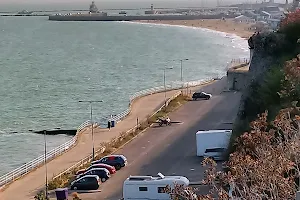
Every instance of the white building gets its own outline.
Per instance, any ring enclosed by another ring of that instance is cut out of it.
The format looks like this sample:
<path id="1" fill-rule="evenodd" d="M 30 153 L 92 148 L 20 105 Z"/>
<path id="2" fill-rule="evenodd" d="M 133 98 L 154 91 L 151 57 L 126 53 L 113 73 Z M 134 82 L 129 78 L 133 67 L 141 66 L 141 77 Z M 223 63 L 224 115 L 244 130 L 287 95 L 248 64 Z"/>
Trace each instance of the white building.
<path id="1" fill-rule="evenodd" d="M 234 22 L 239 23 L 254 23 L 255 21 L 255 20 L 249 17 L 242 15 L 239 16 L 234 18 Z"/>
<path id="2" fill-rule="evenodd" d="M 269 25 L 273 30 L 277 30 L 280 24 L 281 20 L 279 19 L 267 19 L 267 22 Z"/>

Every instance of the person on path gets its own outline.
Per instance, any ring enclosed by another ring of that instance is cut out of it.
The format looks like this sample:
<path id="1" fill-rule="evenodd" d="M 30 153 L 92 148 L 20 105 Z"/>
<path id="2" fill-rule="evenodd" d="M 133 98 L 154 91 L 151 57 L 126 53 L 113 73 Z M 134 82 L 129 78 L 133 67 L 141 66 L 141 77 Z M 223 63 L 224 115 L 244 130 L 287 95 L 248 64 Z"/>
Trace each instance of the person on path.
<path id="1" fill-rule="evenodd" d="M 109 119 L 108 124 L 108 128 L 110 132 L 111 126 L 111 121 Z"/>

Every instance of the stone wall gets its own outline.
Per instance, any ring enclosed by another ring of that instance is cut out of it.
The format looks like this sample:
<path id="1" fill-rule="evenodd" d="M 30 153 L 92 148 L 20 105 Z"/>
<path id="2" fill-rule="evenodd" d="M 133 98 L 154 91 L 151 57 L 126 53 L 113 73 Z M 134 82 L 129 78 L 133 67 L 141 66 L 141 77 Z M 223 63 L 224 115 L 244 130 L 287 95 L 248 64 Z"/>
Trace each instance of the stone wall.
<path id="1" fill-rule="evenodd" d="M 248 84 L 249 75 L 248 66 L 249 66 L 248 62 L 245 63 L 236 65 L 228 69 L 227 73 L 228 89 L 231 90 L 242 91 L 246 89 Z"/>

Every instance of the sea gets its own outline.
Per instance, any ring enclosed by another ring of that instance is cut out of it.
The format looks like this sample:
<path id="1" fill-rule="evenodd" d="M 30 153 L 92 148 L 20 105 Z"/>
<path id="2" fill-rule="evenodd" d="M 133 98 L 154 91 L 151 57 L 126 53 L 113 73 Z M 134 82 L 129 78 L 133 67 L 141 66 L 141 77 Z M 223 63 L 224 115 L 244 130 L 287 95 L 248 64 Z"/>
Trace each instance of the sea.
<path id="1" fill-rule="evenodd" d="M 104 124 L 110 115 L 117 114 L 128 108 L 129 96 L 140 90 L 163 85 L 163 68 L 168 67 L 174 67 L 166 72 L 166 78 L 167 84 L 180 80 L 180 59 L 190 59 L 183 63 L 183 80 L 188 81 L 218 77 L 226 75 L 226 68 L 231 59 L 249 57 L 247 41 L 235 35 L 198 28 L 129 22 L 62 22 L 48 21 L 48 17 L 0 17 L 0 103 L 0 176 L 42 154 L 44 150 L 44 136 L 33 133 L 32 131 L 63 129 L 75 129 L 83 122 L 90 118 L 89 104 L 78 102 L 84 100 L 104 101 L 100 103 L 95 103 L 93 112 L 95 121 Z M 49 150 L 69 140 L 72 136 L 62 135 L 49 136 L 45 137 Z"/>

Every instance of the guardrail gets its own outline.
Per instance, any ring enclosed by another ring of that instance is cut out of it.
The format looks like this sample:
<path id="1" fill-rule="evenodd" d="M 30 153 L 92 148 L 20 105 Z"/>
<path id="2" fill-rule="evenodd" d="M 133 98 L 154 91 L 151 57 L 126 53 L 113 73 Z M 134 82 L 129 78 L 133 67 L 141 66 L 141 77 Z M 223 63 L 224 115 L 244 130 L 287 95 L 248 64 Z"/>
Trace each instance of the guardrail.
<path id="1" fill-rule="evenodd" d="M 0 177 L 0 188 L 12 182 L 25 175 L 42 165 L 45 161 L 44 154 L 35 159 L 15 169 Z M 91 121 L 87 120 L 78 127 L 76 135 L 72 139 L 61 145 L 46 153 L 46 160 L 47 162 L 62 154 L 68 150 L 76 144 L 78 137 L 78 135 L 82 130 L 91 125 Z M 131 109 L 132 103 L 136 98 L 138 98 L 155 93 L 165 91 L 165 87 L 154 87 L 154 88 L 143 90 L 136 93 L 130 97 L 129 108 L 117 115 L 111 119 L 116 121 L 116 122 L 120 121 L 126 117 L 130 113 Z M 166 88 L 167 91 L 176 89 L 180 89 L 183 87 L 191 87 L 203 84 L 207 82 L 212 79 L 205 79 L 207 80 L 194 81 L 182 83 L 178 82 L 175 82 L 170 85 L 167 85 Z M 73 169 L 82 163 L 83 164 L 90 161 L 92 155 L 89 155 L 68 169 L 63 172 Z M 97 152 L 96 150 L 96 155 L 103 153 L 103 146 Z M 133 129 L 128 130 L 132 131 Z"/>

